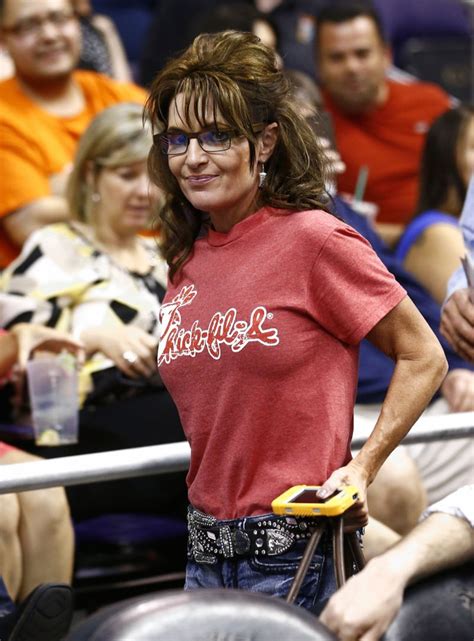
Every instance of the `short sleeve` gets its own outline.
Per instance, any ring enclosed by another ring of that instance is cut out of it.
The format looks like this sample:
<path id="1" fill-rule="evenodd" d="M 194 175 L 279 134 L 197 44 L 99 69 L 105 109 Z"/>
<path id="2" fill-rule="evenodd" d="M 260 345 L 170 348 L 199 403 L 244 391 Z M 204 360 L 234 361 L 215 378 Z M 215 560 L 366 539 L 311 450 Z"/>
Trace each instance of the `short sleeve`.
<path id="1" fill-rule="evenodd" d="M 47 175 L 44 169 L 44 162 L 38 149 L 32 147 L 31 142 L 22 137 L 20 132 L 15 129 L 11 130 L 6 127 L 1 127 L 0 134 L 2 142 L 0 146 L 0 165 L 2 169 L 2 178 L 0 182 L 0 218 L 35 200 L 49 195 L 51 191 Z"/>
<path id="2" fill-rule="evenodd" d="M 341 224 L 330 233 L 316 258 L 309 276 L 307 291 L 307 308 L 317 322 L 338 339 L 349 344 L 358 344 L 383 317 L 389 312 L 406 296 L 406 292 L 396 281 L 394 277 L 385 267 L 367 241 L 349 226 Z"/>
<path id="3" fill-rule="evenodd" d="M 428 507 L 422 515 L 420 520 L 426 519 L 430 514 L 437 513 L 445 513 L 466 520 L 474 529 L 474 483 L 463 487 L 450 494 L 441 500 Z"/>
<path id="4" fill-rule="evenodd" d="M 35 322 L 67 331 L 70 329 L 70 310 L 83 296 L 89 285 L 99 277 L 93 268 L 84 267 L 85 261 L 79 249 L 77 240 L 64 224 L 58 224 L 45 227 L 31 234 L 24 245 L 21 254 L 6 269 L 2 275 L 2 290 L 10 296 L 2 315 L 2 323 L 6 328 L 21 322 Z"/>

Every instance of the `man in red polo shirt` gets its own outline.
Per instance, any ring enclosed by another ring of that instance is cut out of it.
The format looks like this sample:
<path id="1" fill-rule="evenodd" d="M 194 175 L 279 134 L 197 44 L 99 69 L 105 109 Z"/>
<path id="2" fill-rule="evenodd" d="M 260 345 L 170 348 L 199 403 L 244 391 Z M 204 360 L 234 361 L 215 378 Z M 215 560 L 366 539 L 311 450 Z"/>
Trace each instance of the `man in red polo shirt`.
<path id="1" fill-rule="evenodd" d="M 385 39 L 378 15 L 364 4 L 329 3 L 317 16 L 316 54 L 325 105 L 332 116 L 338 149 L 347 167 L 346 172 L 338 178 L 339 191 L 354 194 L 360 170 L 365 166 L 369 172 L 363 200 L 375 203 L 378 208 L 377 223 L 405 224 L 414 213 L 417 197 L 420 156 L 426 132 L 434 119 L 451 106 L 450 97 L 436 85 L 416 82 L 403 83 L 388 79 L 386 73 L 391 64 L 391 51 Z"/>

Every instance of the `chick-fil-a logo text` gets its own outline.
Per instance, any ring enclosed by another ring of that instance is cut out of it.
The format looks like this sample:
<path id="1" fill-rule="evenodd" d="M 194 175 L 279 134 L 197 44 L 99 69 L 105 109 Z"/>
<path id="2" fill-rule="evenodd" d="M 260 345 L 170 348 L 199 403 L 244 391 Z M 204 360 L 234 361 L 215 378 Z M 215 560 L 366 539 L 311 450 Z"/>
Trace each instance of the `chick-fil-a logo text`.
<path id="1" fill-rule="evenodd" d="M 263 328 L 264 322 L 272 317 L 263 306 L 258 306 L 251 312 L 249 320 L 238 320 L 236 308 L 230 308 L 225 312 L 216 312 L 212 317 L 207 328 L 201 328 L 197 319 L 189 329 L 182 328 L 180 309 L 191 304 L 197 294 L 194 284 L 182 288 L 180 292 L 169 302 L 163 305 L 160 313 L 161 335 L 158 351 L 158 365 L 167 364 L 180 356 L 187 356 L 194 357 L 206 349 L 211 357 L 216 360 L 221 357 L 221 345 L 228 345 L 233 352 L 240 352 L 248 343 L 257 342 L 266 346 L 274 346 L 279 343 L 278 330 L 274 328 Z"/>

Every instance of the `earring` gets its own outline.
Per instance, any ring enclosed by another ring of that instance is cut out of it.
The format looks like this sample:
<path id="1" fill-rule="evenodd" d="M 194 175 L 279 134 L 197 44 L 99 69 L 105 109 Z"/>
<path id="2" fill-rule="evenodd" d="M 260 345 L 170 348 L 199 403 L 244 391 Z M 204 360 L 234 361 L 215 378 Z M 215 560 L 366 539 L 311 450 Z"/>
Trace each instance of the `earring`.
<path id="1" fill-rule="evenodd" d="M 265 182 L 267 174 L 263 163 L 261 163 L 261 170 L 259 173 L 259 188 L 262 188 Z"/>
<path id="2" fill-rule="evenodd" d="M 94 203 L 98 203 L 101 201 L 101 197 L 99 193 L 97 192 L 93 192 L 91 195 L 91 201 Z"/>

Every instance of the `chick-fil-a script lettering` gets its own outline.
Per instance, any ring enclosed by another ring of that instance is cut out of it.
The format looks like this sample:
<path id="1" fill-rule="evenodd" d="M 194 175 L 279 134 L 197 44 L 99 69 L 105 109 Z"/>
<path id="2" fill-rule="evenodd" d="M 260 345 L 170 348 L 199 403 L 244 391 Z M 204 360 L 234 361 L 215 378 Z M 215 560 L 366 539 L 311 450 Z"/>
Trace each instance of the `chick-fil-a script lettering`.
<path id="1" fill-rule="evenodd" d="M 266 307 L 258 306 L 252 311 L 248 320 L 238 319 L 238 314 L 236 308 L 230 308 L 224 312 L 217 311 L 211 318 L 207 327 L 201 327 L 196 319 L 190 328 L 183 328 L 180 309 L 191 304 L 198 293 L 193 284 L 182 288 L 180 292 L 169 302 L 162 306 L 160 314 L 161 337 L 158 349 L 158 365 L 166 364 L 179 357 L 184 356 L 193 357 L 206 350 L 213 359 L 218 360 L 221 356 L 221 346 L 226 345 L 234 352 L 240 352 L 248 343 L 257 342 L 266 346 L 274 346 L 279 344 L 278 330 L 274 328 L 264 328 L 265 321 L 272 319 L 272 314 L 267 312 Z"/>

